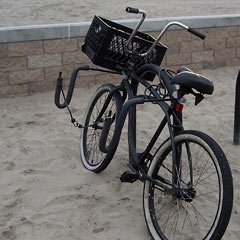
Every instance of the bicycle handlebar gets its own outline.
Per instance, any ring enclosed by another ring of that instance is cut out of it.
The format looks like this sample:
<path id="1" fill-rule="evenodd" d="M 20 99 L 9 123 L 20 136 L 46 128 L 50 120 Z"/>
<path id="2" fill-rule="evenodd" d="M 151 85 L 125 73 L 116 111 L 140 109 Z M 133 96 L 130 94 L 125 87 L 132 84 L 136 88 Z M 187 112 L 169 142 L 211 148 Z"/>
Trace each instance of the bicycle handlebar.
<path id="1" fill-rule="evenodd" d="M 137 33 L 137 32 L 144 21 L 146 17 L 146 12 L 143 10 L 142 10 L 135 8 L 127 7 L 126 10 L 128 13 L 142 14 L 141 20 L 139 22 L 135 28 L 127 41 L 126 45 L 124 47 L 126 52 L 130 52 L 129 51 L 128 47 L 129 45 L 132 41 L 132 40 Z"/>
<path id="2" fill-rule="evenodd" d="M 171 22 L 166 25 L 157 38 L 153 43 L 149 50 L 146 52 L 138 55 L 141 57 L 144 57 L 151 53 L 152 51 L 156 46 L 169 27 L 173 25 L 176 25 L 185 29 L 192 34 L 202 39 L 205 39 L 205 35 L 202 34 L 198 32 L 194 29 L 187 26 L 179 22 Z M 146 12 L 142 10 L 140 10 L 136 8 L 127 7 L 126 10 L 129 13 L 142 14 L 142 17 L 140 21 L 130 36 L 125 46 L 125 50 L 130 53 L 132 53 L 128 48 L 128 46 L 137 33 L 138 30 L 142 24 L 146 17 Z"/>

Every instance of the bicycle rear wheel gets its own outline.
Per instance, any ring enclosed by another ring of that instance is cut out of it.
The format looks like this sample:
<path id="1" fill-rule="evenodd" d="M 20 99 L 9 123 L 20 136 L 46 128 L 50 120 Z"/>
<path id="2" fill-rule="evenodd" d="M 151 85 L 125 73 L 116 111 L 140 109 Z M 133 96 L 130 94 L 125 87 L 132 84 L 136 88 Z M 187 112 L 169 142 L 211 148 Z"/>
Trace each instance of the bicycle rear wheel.
<path id="1" fill-rule="evenodd" d="M 122 100 L 121 96 L 119 92 L 115 92 L 109 104 L 101 118 L 97 121 L 96 121 L 99 114 L 106 100 L 109 93 L 114 89 L 114 85 L 108 83 L 100 86 L 95 92 L 90 101 L 85 114 L 83 121 L 83 126 L 90 126 L 82 129 L 80 140 L 80 149 L 81 159 L 84 167 L 91 171 L 93 171 L 97 173 L 104 170 L 108 165 L 113 157 L 116 150 L 106 153 L 101 152 L 99 148 L 99 141 L 104 123 L 107 118 L 111 118 L 114 119 L 110 128 L 109 135 L 108 134 L 107 145 L 111 142 L 116 123 L 122 107 Z"/>
<path id="2" fill-rule="evenodd" d="M 145 219 L 150 233 L 154 239 L 183 240 L 195 239 L 220 240 L 226 229 L 230 219 L 233 201 L 233 187 L 231 171 L 226 158 L 223 152 L 217 143 L 207 135 L 197 131 L 183 131 L 175 137 L 176 148 L 180 159 L 179 167 L 174 167 L 177 173 L 177 180 L 174 184 L 178 186 L 176 193 L 168 193 L 165 189 L 149 181 L 145 181 L 143 196 Z M 173 180 L 172 153 L 171 142 L 169 138 L 159 149 L 149 168 L 148 175 L 154 179 L 171 188 Z"/>

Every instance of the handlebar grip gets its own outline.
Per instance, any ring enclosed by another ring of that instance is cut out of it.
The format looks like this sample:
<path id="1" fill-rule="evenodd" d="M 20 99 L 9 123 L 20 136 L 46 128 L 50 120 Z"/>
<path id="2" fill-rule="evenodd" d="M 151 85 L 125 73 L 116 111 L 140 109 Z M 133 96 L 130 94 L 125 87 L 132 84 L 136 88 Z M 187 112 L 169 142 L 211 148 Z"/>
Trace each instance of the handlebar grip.
<path id="1" fill-rule="evenodd" d="M 127 7 L 126 10 L 126 12 L 131 13 L 139 14 L 137 13 L 139 13 L 139 9 L 135 8 Z"/>
<path id="2" fill-rule="evenodd" d="M 206 36 L 205 35 L 198 32 L 194 29 L 189 27 L 188 30 L 189 32 L 200 38 L 204 40 Z"/>

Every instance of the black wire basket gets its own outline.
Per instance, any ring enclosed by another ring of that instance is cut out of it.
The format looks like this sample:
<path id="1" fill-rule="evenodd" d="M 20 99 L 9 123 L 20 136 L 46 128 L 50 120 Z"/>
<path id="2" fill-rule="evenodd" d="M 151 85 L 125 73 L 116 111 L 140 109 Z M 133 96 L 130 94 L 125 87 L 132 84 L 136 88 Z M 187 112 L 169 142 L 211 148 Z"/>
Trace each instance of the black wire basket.
<path id="1" fill-rule="evenodd" d="M 87 34 L 85 38 L 84 44 L 82 46 L 82 50 L 89 58 L 94 64 L 102 67 L 116 71 L 120 71 L 118 67 L 120 65 L 126 67 L 138 68 L 144 64 L 149 63 L 160 65 L 167 49 L 165 46 L 159 43 L 156 46 L 153 51 L 144 57 L 139 56 L 139 54 L 147 52 L 152 45 L 155 39 L 149 35 L 145 34 L 141 32 L 137 32 L 137 33 L 128 47 L 129 51 L 126 51 L 125 46 L 133 30 L 127 27 L 103 18 L 95 15 Z"/>

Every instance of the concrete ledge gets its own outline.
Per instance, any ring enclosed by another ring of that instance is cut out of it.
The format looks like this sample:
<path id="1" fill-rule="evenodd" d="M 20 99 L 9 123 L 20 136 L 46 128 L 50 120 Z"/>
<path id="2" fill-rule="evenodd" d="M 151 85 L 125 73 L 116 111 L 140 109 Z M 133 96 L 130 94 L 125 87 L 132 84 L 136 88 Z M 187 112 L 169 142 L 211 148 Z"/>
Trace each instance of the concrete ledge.
<path id="1" fill-rule="evenodd" d="M 44 25 L 40 25 L 24 26 L 14 27 L 0 28 L 0 43 L 20 42 L 29 41 L 43 40 L 62 39 L 85 36 L 89 27 L 90 23 L 91 22 L 83 22 L 85 23 L 54 24 Z"/>
<path id="2" fill-rule="evenodd" d="M 29 95 L 31 94 L 53 90 L 56 85 L 56 79 L 60 71 L 63 73 L 64 83 L 67 87 L 73 70 L 76 65 L 89 63 L 91 62 L 81 50 L 81 46 L 90 24 L 90 22 L 83 23 L 71 23 L 48 25 L 41 25 L 17 27 L 0 28 L 0 98 Z M 166 24 L 171 21 L 178 21 L 197 29 L 208 37 L 203 41 L 184 31 L 180 30 L 176 27 L 174 31 L 169 31 L 161 41 L 169 48 L 161 63 L 161 67 L 175 70 L 182 66 L 188 67 L 194 71 L 198 71 L 207 68 L 215 68 L 225 66 L 240 66 L 240 15 L 207 16 L 203 17 L 184 17 L 153 19 L 147 19 L 140 30 L 144 32 L 148 32 L 156 37 Z M 91 87 L 106 82 L 119 83 L 120 80 L 118 74 L 114 77 L 110 74 L 106 74 L 90 71 L 82 73 L 78 77 L 77 86 Z M 118 22 L 133 29 L 138 20 L 119 20 Z"/>
<path id="3" fill-rule="evenodd" d="M 47 40 L 56 39 L 64 39 L 77 37 L 81 37 L 85 36 L 89 27 L 90 22 L 82 22 L 80 23 L 72 23 L 58 24 L 40 25 L 24 26 L 0 28 L 0 43 L 24 42 L 25 41 Z M 146 19 L 146 20 L 141 28 L 141 31 L 146 32 L 157 32 L 161 30 L 168 22 L 173 21 L 178 21 L 183 23 L 193 28 L 206 28 L 232 26 L 240 26 L 240 14 L 235 14 L 233 15 L 227 15 L 205 16 L 182 17 L 168 18 L 162 18 Z M 120 20 L 116 21 L 133 29 L 139 20 L 137 19 L 130 20 Z"/>

